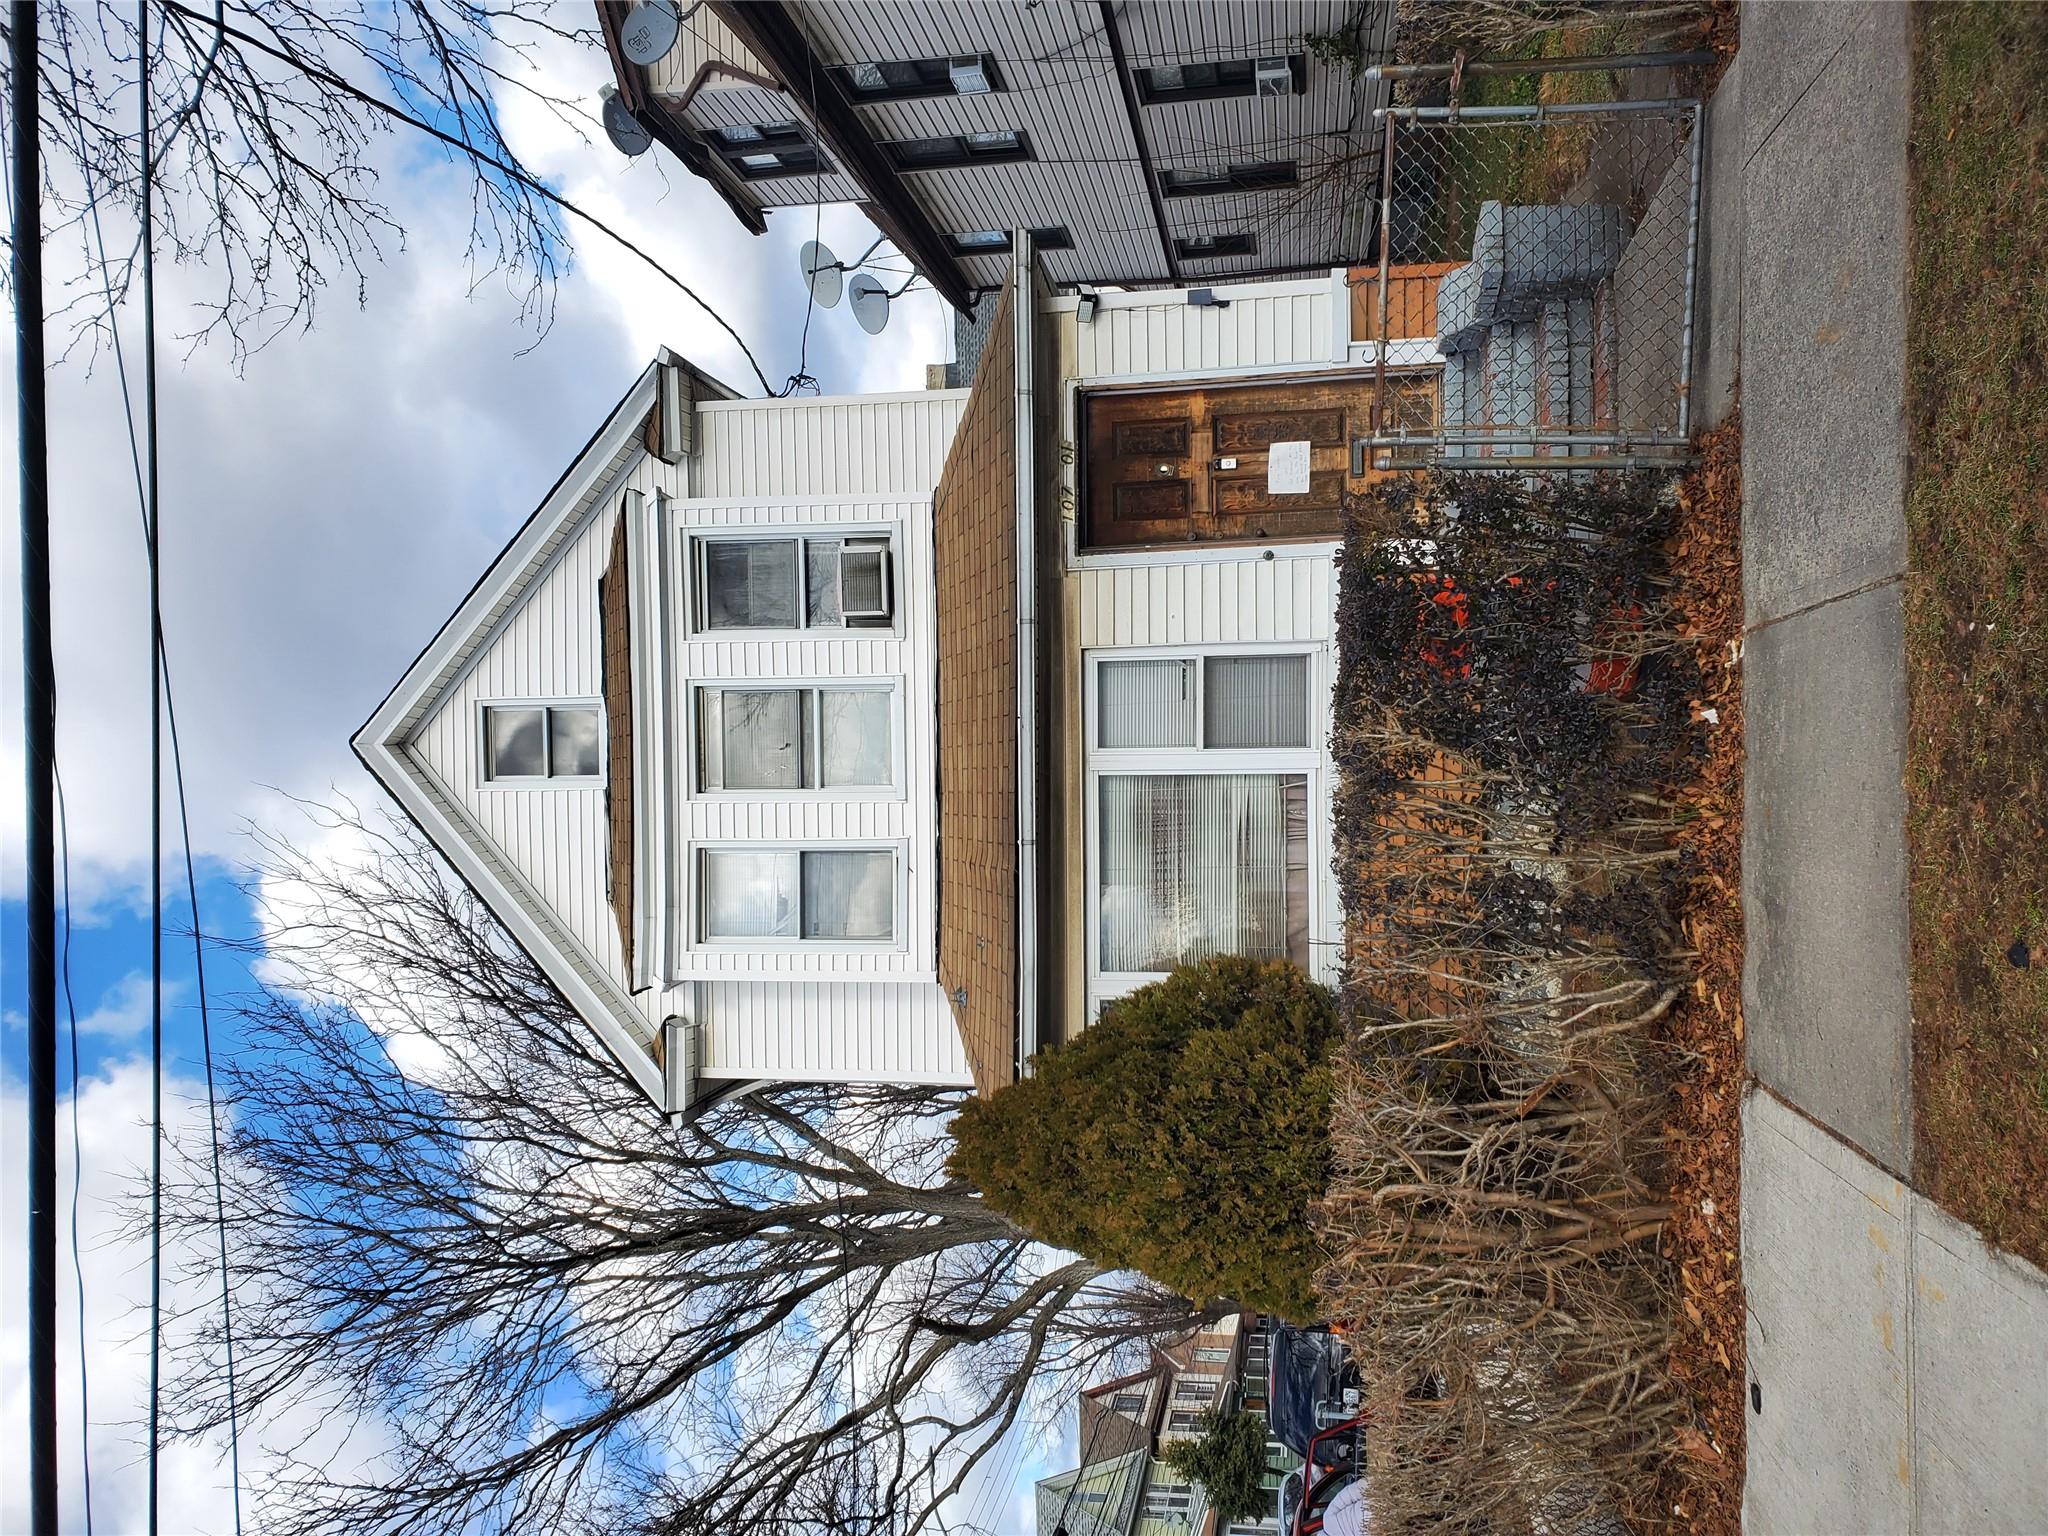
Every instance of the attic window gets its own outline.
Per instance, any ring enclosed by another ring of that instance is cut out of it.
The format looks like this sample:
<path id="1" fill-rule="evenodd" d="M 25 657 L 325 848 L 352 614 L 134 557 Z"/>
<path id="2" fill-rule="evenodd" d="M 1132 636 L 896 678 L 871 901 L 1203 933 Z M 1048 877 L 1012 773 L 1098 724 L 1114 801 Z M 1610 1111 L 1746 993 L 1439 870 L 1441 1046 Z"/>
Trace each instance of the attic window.
<path id="1" fill-rule="evenodd" d="M 1165 170 L 1161 176 L 1162 190 L 1167 197 L 1194 197 L 1263 190 L 1295 186 L 1299 181 L 1298 161 L 1282 161 L 1232 164 L 1226 167 Z"/>
<path id="2" fill-rule="evenodd" d="M 838 72 L 848 94 L 857 103 L 881 102 L 951 95 L 978 95 L 1003 91 L 1004 87 L 993 56 L 985 53 L 884 62 L 858 62 L 841 67 Z"/>
<path id="3" fill-rule="evenodd" d="M 1020 130 L 994 130 L 927 138 L 890 141 L 881 146 L 899 171 L 919 171 L 965 167 L 980 164 L 1025 161 L 1034 158 L 1028 136 Z"/>
<path id="4" fill-rule="evenodd" d="M 1306 88 L 1306 56 L 1293 55 L 1196 62 L 1163 63 L 1134 71 L 1141 102 L 1148 106 L 1202 100 L 1303 94 Z"/>
<path id="5" fill-rule="evenodd" d="M 484 775 L 487 782 L 598 783 L 602 781 L 600 711 L 595 705 L 495 704 L 483 706 Z"/>
<path id="6" fill-rule="evenodd" d="M 1177 256 L 1183 260 L 1193 260 L 1251 255 L 1256 253 L 1256 238 L 1249 232 L 1230 232 L 1177 237 L 1174 243 Z"/>

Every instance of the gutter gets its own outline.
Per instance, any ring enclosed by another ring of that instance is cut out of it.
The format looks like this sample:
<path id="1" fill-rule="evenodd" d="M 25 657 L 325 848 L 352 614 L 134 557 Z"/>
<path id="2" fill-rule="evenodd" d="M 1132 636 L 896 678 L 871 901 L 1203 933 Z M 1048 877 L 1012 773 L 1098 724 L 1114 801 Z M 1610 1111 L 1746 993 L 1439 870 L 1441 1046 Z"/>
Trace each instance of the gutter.
<path id="1" fill-rule="evenodd" d="M 714 187 L 746 228 L 755 235 L 765 234 L 767 226 L 763 210 L 745 200 L 713 163 L 713 157 L 700 143 L 678 131 L 668 111 L 648 100 L 643 71 L 624 57 L 620 41 L 620 22 L 628 8 L 626 0 L 597 0 L 596 7 L 605 46 L 620 96 L 627 109 L 653 139 L 667 149 L 690 170 Z M 693 93 L 703 78 L 702 72 L 691 88 Z"/>
<path id="2" fill-rule="evenodd" d="M 1036 251 L 1029 231 L 1019 230 L 1014 240 L 1011 267 L 1016 415 L 1015 471 L 1016 593 L 1016 687 L 1017 747 L 1015 808 L 1017 844 L 1016 997 L 1017 1009 L 1017 1078 L 1024 1077 L 1038 1048 L 1038 717 L 1037 658 L 1039 634 L 1036 533 L 1035 392 Z"/>

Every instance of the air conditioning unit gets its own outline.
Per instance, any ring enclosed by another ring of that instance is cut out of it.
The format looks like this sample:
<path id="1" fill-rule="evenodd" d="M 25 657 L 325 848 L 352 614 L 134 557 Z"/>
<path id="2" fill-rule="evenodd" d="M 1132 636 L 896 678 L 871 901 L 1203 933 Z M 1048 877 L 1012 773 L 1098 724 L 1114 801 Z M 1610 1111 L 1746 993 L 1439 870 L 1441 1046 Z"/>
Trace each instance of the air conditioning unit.
<path id="1" fill-rule="evenodd" d="M 839 593 L 842 618 L 847 622 L 887 622 L 893 614 L 891 553 L 888 541 L 884 540 L 847 540 L 841 547 L 839 561 Z"/>
<path id="2" fill-rule="evenodd" d="M 1293 73 L 1289 59 L 1283 56 L 1259 58 L 1255 66 L 1256 95 L 1260 97 L 1291 95 L 1294 90 Z"/>
<path id="3" fill-rule="evenodd" d="M 954 91 L 959 95 L 988 94 L 992 87 L 983 55 L 953 56 L 948 59 L 948 73 Z"/>

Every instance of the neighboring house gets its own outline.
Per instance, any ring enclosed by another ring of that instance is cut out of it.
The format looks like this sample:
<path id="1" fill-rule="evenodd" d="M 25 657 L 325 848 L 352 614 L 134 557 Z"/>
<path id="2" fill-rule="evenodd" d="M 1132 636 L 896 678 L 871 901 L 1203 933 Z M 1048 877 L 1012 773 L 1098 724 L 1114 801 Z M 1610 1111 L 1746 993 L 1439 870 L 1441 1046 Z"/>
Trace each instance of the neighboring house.
<path id="1" fill-rule="evenodd" d="M 1156 1348 L 1143 1370 L 1083 1389 L 1077 1401 L 1076 1442 L 1081 1465 L 1042 1480 L 1036 1485 L 1037 1536 L 1050 1536 L 1063 1523 L 1069 1536 L 1263 1536 L 1277 1529 L 1277 1520 L 1265 1517 L 1219 1524 L 1200 1487 L 1183 1480 L 1163 1458 L 1173 1442 L 1196 1437 L 1203 1414 L 1257 1411 L 1241 1388 L 1249 1370 L 1247 1349 L 1264 1343 L 1251 1314 L 1234 1315 Z M 1277 1490 L 1278 1470 L 1268 1481 Z"/>
<path id="2" fill-rule="evenodd" d="M 621 100 L 652 137 L 715 187 L 746 226 L 759 233 L 772 209 L 856 202 L 937 291 L 962 312 L 1004 283 L 1013 228 L 1032 229 L 1050 281 L 1059 286 L 1219 282 L 1316 271 L 1373 258 L 1382 160 L 1373 109 L 1387 103 L 1387 86 L 1364 78 L 1363 67 L 1386 58 L 1396 7 L 1388 0 L 1155 0 L 1142 4 L 933 0 L 766 0 L 688 5 L 672 48 L 649 67 L 630 63 L 622 37 L 671 0 L 598 0 Z"/>

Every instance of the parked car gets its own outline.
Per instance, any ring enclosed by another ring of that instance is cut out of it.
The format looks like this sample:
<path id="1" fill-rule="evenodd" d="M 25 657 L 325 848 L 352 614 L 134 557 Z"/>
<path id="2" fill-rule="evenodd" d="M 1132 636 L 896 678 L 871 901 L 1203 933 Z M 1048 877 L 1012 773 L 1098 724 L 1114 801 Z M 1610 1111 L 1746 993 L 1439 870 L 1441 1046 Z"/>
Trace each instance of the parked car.
<path id="1" fill-rule="evenodd" d="M 1358 1372 L 1341 1340 L 1321 1326 L 1305 1328 L 1275 1321 L 1269 1324 L 1267 1420 L 1271 1433 L 1297 1455 L 1306 1455 L 1311 1441 L 1325 1428 L 1355 1412 L 1359 1383 Z"/>

